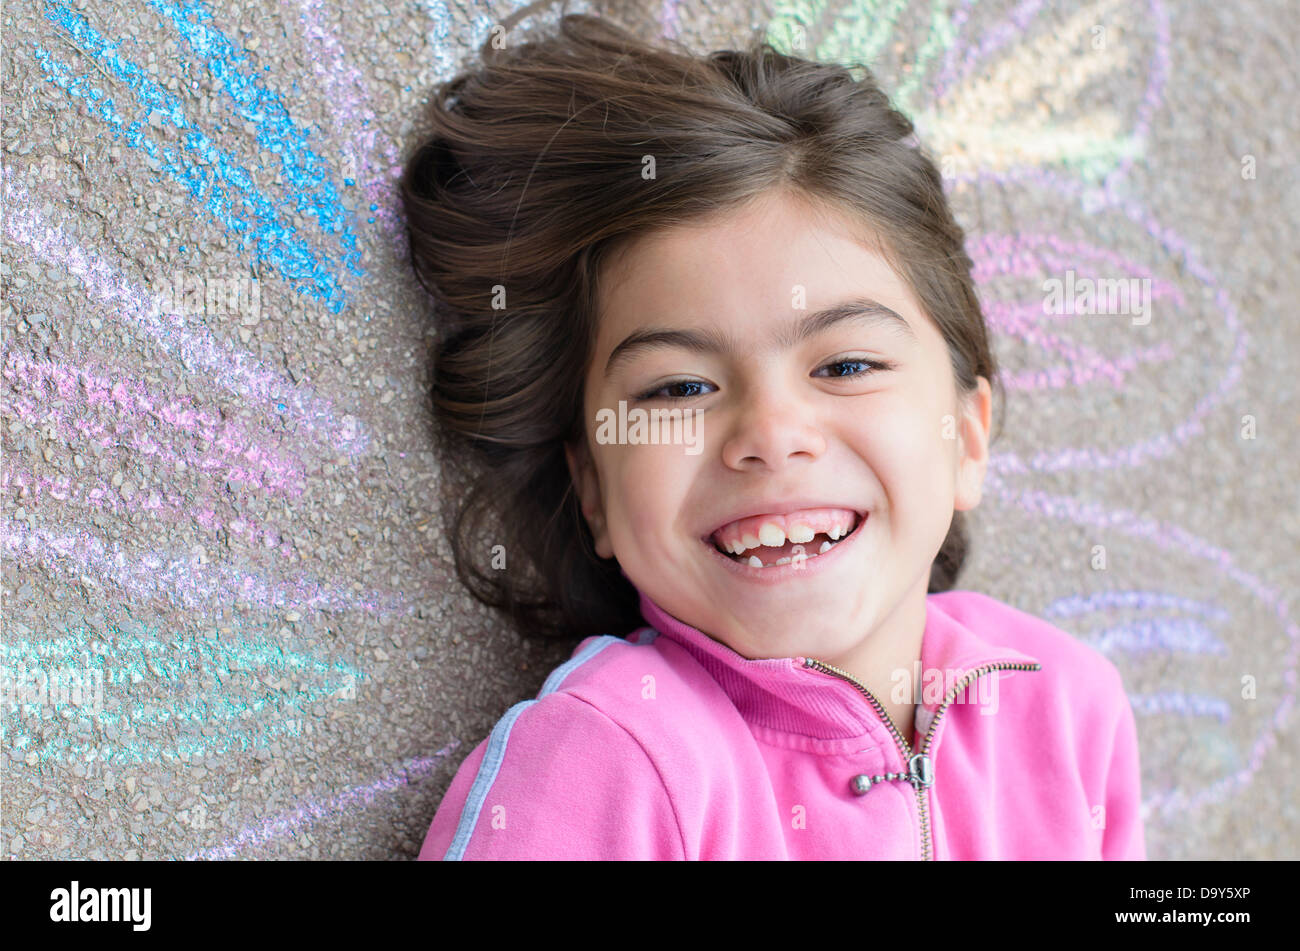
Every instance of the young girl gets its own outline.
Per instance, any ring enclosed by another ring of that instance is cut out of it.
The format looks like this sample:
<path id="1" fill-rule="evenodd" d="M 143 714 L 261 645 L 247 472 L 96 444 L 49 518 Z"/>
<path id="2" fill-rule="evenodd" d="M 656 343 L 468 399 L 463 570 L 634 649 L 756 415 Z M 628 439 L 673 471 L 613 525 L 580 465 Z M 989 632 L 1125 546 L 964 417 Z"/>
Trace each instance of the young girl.
<path id="1" fill-rule="evenodd" d="M 433 383 L 449 537 L 460 579 L 476 598 L 507 613 L 523 634 L 580 639 L 571 659 L 551 672 L 537 698 L 515 704 L 461 765 L 431 824 L 420 859 L 1144 859 L 1135 722 L 1116 667 L 1052 625 L 985 595 L 953 589 L 966 549 L 961 513 L 981 501 L 997 370 L 963 244 L 935 167 L 869 74 L 781 54 L 765 43 L 704 56 L 644 44 L 604 19 L 567 15 L 555 37 L 484 53 L 485 65 L 440 87 L 433 106 L 434 135 L 411 158 L 403 184 L 414 266 L 440 320 Z"/>

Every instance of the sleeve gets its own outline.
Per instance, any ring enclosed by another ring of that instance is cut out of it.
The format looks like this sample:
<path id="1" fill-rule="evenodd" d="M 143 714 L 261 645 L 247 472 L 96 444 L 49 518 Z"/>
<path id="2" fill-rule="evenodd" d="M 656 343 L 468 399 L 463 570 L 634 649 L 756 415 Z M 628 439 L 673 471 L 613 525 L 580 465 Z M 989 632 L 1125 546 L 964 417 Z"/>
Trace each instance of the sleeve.
<path id="1" fill-rule="evenodd" d="M 559 692 L 515 705 L 496 725 L 491 733 L 462 763 L 436 813 L 418 858 L 422 860 L 663 860 L 685 858 L 682 835 L 672 803 L 657 768 L 638 741 L 629 732 L 590 703 L 570 694 Z"/>
<path id="2" fill-rule="evenodd" d="M 1113 738 L 1111 757 L 1106 779 L 1104 836 L 1102 846 L 1102 860 L 1146 860 L 1146 854 L 1141 804 L 1140 773 L 1136 725 L 1131 705 L 1121 685 L 1119 697 L 1121 708 Z"/>

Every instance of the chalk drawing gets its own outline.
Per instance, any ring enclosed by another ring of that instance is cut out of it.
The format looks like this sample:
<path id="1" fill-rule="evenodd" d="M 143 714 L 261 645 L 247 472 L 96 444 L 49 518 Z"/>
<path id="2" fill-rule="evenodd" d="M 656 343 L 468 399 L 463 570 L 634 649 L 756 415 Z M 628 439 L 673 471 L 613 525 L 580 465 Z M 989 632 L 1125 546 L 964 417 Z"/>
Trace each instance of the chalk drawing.
<path id="1" fill-rule="evenodd" d="M 377 613 L 407 612 L 412 602 L 401 593 L 361 595 L 350 585 L 322 583 L 303 574 L 284 581 L 266 578 L 256 571 L 227 564 L 202 565 L 199 556 L 166 552 L 138 552 L 87 532 L 74 533 L 29 526 L 10 518 L 0 523 L 4 530 L 3 549 L 7 557 L 41 564 L 47 571 L 83 585 L 89 573 L 93 589 L 106 581 L 143 601 L 159 600 L 159 607 L 169 604 L 190 609 L 200 608 L 217 609 L 236 600 L 264 607 L 335 611 L 360 610 Z"/>
<path id="2" fill-rule="evenodd" d="M 187 326 L 181 316 L 170 312 L 157 297 L 142 290 L 92 250 L 81 247 L 57 224 L 51 224 L 34 206 L 27 191 L 5 167 L 0 170 L 6 209 L 3 232 L 10 240 L 26 247 L 36 256 L 78 278 L 91 301 L 99 303 L 106 318 L 118 319 L 137 329 L 202 381 L 224 388 L 267 414 L 287 414 L 298 424 L 300 433 L 317 435 L 338 451 L 360 456 L 368 447 L 371 437 L 355 416 L 347 415 L 337 419 L 329 402 L 316 396 L 309 387 L 297 388 L 286 374 L 264 369 L 252 355 L 224 344 L 207 328 Z"/>
<path id="3" fill-rule="evenodd" d="M 36 360 L 9 350 L 2 370 L 4 378 L 24 385 L 33 397 L 13 397 L 10 405 L 22 420 L 34 426 L 51 418 L 68 446 L 78 441 L 93 441 L 101 448 L 124 445 L 173 469 L 182 471 L 190 467 L 209 474 L 216 480 L 230 481 L 271 492 L 283 491 L 290 497 L 301 496 L 305 475 L 300 462 L 266 444 L 259 444 L 236 425 L 153 392 L 149 386 L 120 375 L 115 379 L 106 373 L 56 360 Z M 111 426 L 85 415 L 76 416 L 59 411 L 70 405 L 79 410 L 103 407 L 122 418 Z M 174 447 L 166 443 L 168 428 L 195 435 L 218 451 L 204 453 L 195 449 L 193 440 L 177 441 Z M 147 418 L 164 423 L 163 431 L 148 432 L 140 426 Z"/>
<path id="4" fill-rule="evenodd" d="M 1162 296 L 1167 302 L 1160 318 L 1117 337 L 1135 343 L 1148 361 L 1177 357 L 1155 343 L 1162 335 L 1167 346 L 1176 341 L 1182 353 L 1216 352 L 1213 368 L 1207 368 L 1203 390 L 1181 398 L 1191 405 L 1179 409 L 1184 417 L 1171 429 L 1141 436 L 1143 421 L 1132 411 L 1130 428 L 1139 432 L 1127 445 L 1105 450 L 1089 447 L 1045 448 L 1026 458 L 1015 452 L 1004 452 L 990 458 L 990 469 L 1006 476 L 1040 472 L 1132 468 L 1165 458 L 1205 435 L 1207 425 L 1222 411 L 1223 405 L 1239 381 L 1250 340 L 1231 297 L 1183 240 L 1156 221 L 1134 197 L 1090 190 L 1068 177 L 1040 171 L 1031 182 L 1060 197 L 1089 203 L 1091 219 L 1107 212 L 1122 217 L 1155 242 L 1151 255 L 1168 274 L 1179 268 L 1204 287 L 1183 313 L 1179 308 L 1187 299 L 1169 289 L 1161 292 L 1161 281 L 1153 282 L 1157 306 Z M 1067 247 L 1057 247 L 1027 226 L 1028 235 L 1020 238 L 993 236 L 972 241 L 972 257 L 978 254 L 983 262 L 981 276 L 987 280 L 999 259 L 1007 272 L 1034 275 L 1040 281 L 1072 258 Z M 1092 356 L 1084 366 L 1091 374 L 1115 377 L 1125 369 Z M 1052 386 L 1053 380 L 1011 373 L 1017 385 Z M 1051 327 L 1086 327 L 1089 321 L 1060 321 L 1044 316 L 1040 322 Z M 1001 173 L 987 173 L 979 180 L 1005 184 L 1008 178 Z M 991 311 L 1007 325 L 1014 319 L 995 304 Z M 1088 259 L 1086 252 L 1074 258 L 1076 268 Z M 1133 269 L 1126 276 L 1140 276 L 1145 269 Z M 1196 308 L 1204 316 L 1202 321 L 1192 320 Z M 1038 305 L 1041 310 L 1042 292 L 1038 283 Z M 1074 377 L 1076 382 L 1086 382 L 1089 377 Z M 1111 273 L 1127 273 L 1117 268 Z"/>
<path id="5" fill-rule="evenodd" d="M 372 216 L 367 221 L 377 223 L 389 237 L 394 258 L 399 265 L 408 259 L 409 251 L 397 210 L 396 187 L 402 171 L 395 142 L 379 128 L 377 117 L 366 103 L 368 97 L 366 80 L 346 58 L 338 40 L 324 22 L 320 0 L 283 0 L 283 8 L 296 10 L 304 31 L 303 36 L 307 57 L 323 97 L 331 104 L 330 121 L 335 140 L 341 142 L 343 153 L 342 171 L 345 186 L 359 185 Z M 383 167 L 376 167 L 375 153 L 382 153 Z"/>
<path id="6" fill-rule="evenodd" d="M 119 46 L 98 33 L 84 16 L 59 3 L 45 3 L 45 16 L 72 38 L 73 44 L 134 95 L 138 111 L 131 117 L 123 115 L 104 91 L 75 76 L 42 45 L 35 44 L 34 53 L 50 80 L 108 124 L 113 133 L 148 154 L 156 171 L 163 171 L 190 191 L 191 195 L 246 248 L 250 240 L 256 240 L 256 256 L 293 281 L 308 281 L 296 287 L 325 303 L 336 314 L 342 309 L 347 293 L 329 258 L 313 250 L 282 217 L 281 208 L 292 200 L 296 210 L 314 213 L 324 231 L 338 234 L 347 268 L 360 275 L 356 240 L 324 163 L 307 145 L 309 132 L 294 127 L 282 102 L 243 70 L 247 57 L 237 54 L 222 33 L 207 26 L 210 16 L 203 4 L 154 4 L 170 16 L 180 32 L 236 104 L 235 115 L 254 126 L 259 143 L 280 156 L 286 184 L 284 199 L 274 200 L 255 184 L 254 174 L 187 117 L 182 100 L 150 77 L 149 71 L 119 55 Z M 162 129 L 170 125 L 182 134 L 183 153 L 162 145 L 142 131 L 146 125 Z"/>
<path id="7" fill-rule="evenodd" d="M 1144 775 L 1158 777 L 1154 789 L 1144 788 L 1143 815 L 1171 821 L 1192 810 L 1223 801 L 1248 787 L 1282 734 L 1295 704 L 1297 661 L 1300 657 L 1300 627 L 1288 618 L 1287 596 L 1238 564 L 1233 554 L 1172 524 L 1133 511 L 1040 491 L 1009 482 L 993 471 L 985 480 L 986 497 L 995 504 L 1014 506 L 1040 517 L 1077 524 L 1095 532 L 1117 533 L 1155 545 L 1166 559 L 1199 559 L 1212 577 L 1235 583 L 1247 597 L 1268 608 L 1286 639 L 1286 651 L 1280 656 L 1270 656 L 1265 669 L 1233 652 L 1234 665 L 1216 659 L 1214 670 L 1230 672 L 1225 681 L 1237 690 L 1239 675 L 1248 673 L 1281 679 L 1280 689 L 1251 702 L 1271 707 L 1271 713 L 1253 714 L 1251 724 L 1267 716 L 1249 745 L 1249 761 L 1223 776 L 1187 775 L 1180 771 L 1176 760 L 1161 766 L 1163 750 L 1144 748 Z M 1223 698 L 1190 691 L 1166 690 L 1149 693 L 1129 692 L 1135 712 L 1147 716 L 1172 713 L 1227 722 L 1233 707 Z M 1186 627 L 1177 635 L 1189 654 L 1224 657 L 1216 639 Z M 1130 610 L 1142 604 L 1133 591 L 1098 594 L 1097 606 Z M 1157 635 L 1146 633 L 1122 635 L 1110 645 L 1117 650 L 1142 645 Z M 1089 601 L 1078 596 L 1068 602 L 1068 617 L 1081 617 Z M 1224 621 L 1224 615 L 1209 611 L 1209 616 Z M 1120 663 L 1121 672 L 1135 662 Z M 1222 748 L 1226 739 L 1213 740 Z M 996 508 L 989 518 L 999 518 Z M 1192 574 L 1195 564 L 1183 573 Z M 1205 734 L 1195 734 L 1198 743 Z"/>
<path id="8" fill-rule="evenodd" d="M 366 808 L 374 804 L 380 794 L 404 788 L 429 775 L 445 756 L 461 744 L 454 740 L 431 756 L 409 759 L 374 781 L 349 788 L 324 801 L 310 798 L 302 805 L 288 812 L 262 820 L 246 828 L 224 844 L 188 855 L 186 860 L 223 860 L 232 858 L 246 847 L 263 845 L 296 833 L 322 819 Z"/>
<path id="9" fill-rule="evenodd" d="M 1049 19 L 1038 2 L 1020 4 L 1007 22 L 993 23 L 984 36 L 960 44 L 970 18 L 970 0 L 950 14 L 945 0 L 930 0 L 924 38 L 913 44 L 913 57 L 903 59 L 903 76 L 890 93 L 893 104 L 911 118 L 925 147 L 935 155 L 960 157 L 982 171 L 1061 164 L 1086 182 L 1103 178 L 1113 185 L 1141 154 L 1153 111 L 1159 107 L 1167 68 L 1169 37 L 1167 14 L 1159 0 L 1150 0 L 1142 12 L 1123 0 L 1100 0 L 1072 12 L 1062 24 Z M 897 23 L 908 5 L 902 0 L 777 0 L 766 36 L 777 49 L 816 59 L 873 66 L 888 42 L 901 49 L 911 38 L 900 35 Z M 1113 79 L 1127 85 L 1125 70 L 1132 65 L 1148 70 L 1145 92 L 1131 120 L 1105 106 L 1071 118 L 1071 102 L 1090 81 Z M 980 77 L 970 75 L 984 59 L 1000 51 L 1013 36 L 1021 41 Z M 1109 43 L 1103 55 L 1091 46 L 1092 27 L 1104 23 Z M 806 49 L 792 48 L 792 37 L 802 34 Z M 1020 90 L 1023 100 L 1007 99 L 1006 90 Z M 966 53 L 959 68 L 954 61 L 959 49 Z M 880 78 L 890 87 L 895 77 L 884 73 Z M 1150 37 L 1139 36 L 1142 28 L 1153 31 Z M 942 65 L 931 65 L 942 54 Z M 1051 122 L 1042 118 L 1050 110 Z"/>
<path id="10" fill-rule="evenodd" d="M 355 700 L 356 686 L 368 676 L 353 665 L 289 650 L 273 638 L 252 633 L 247 625 L 238 639 L 221 639 L 218 633 L 176 632 L 166 636 L 150 626 L 124 630 L 110 625 L 103 635 L 84 628 L 55 637 L 29 638 L 23 625 L 14 624 L 0 650 L 0 664 L 9 671 L 74 665 L 103 671 L 104 710 L 96 713 L 71 703 L 54 706 L 60 720 L 42 722 L 38 707 L 11 701 L 1 727 L 6 745 L 20 753 L 33 753 L 41 763 L 48 759 L 134 763 L 178 762 L 264 746 L 278 734 L 299 735 L 312 706 L 329 699 Z M 135 736 L 139 731 L 171 733 L 165 743 Z"/>
<path id="11" fill-rule="evenodd" d="M 1144 797 L 1144 816 L 1172 820 L 1238 793 L 1253 781 L 1292 713 L 1299 635 L 1282 594 L 1209 542 L 1157 519 L 1030 487 L 1040 473 L 1139 467 L 1188 447 L 1239 381 L 1248 339 L 1227 292 L 1177 234 L 1157 221 L 1130 192 L 1126 174 L 1140 156 L 1169 71 L 1169 18 L 1162 2 L 1099 1 L 1055 17 L 1039 0 L 1023 0 L 1003 19 L 985 24 L 971 0 L 931 0 L 920 36 L 904 35 L 897 24 L 910 11 L 902 0 L 777 0 L 767 37 L 786 50 L 793 26 L 806 28 L 813 58 L 873 63 L 887 51 L 912 50 L 893 96 L 933 155 L 961 158 L 945 188 L 1046 188 L 1068 202 L 1078 235 L 1028 228 L 971 236 L 970 247 L 994 335 L 1021 348 L 1025 358 L 1007 367 L 1007 389 L 1045 394 L 1087 385 L 1124 390 L 1140 370 L 1179 358 L 1173 339 L 1147 335 L 1110 348 L 1046 317 L 1024 284 L 1072 267 L 1150 278 L 1155 301 L 1176 313 L 1211 304 L 1230 353 L 1177 425 L 1117 448 L 1049 447 L 1028 455 L 993 453 L 985 489 L 996 504 L 1149 542 L 1170 557 L 1197 559 L 1273 612 L 1289 646 L 1268 672 L 1285 684 L 1243 762 L 1229 734 L 1234 704 L 1200 688 L 1171 689 L 1162 676 L 1129 696 L 1140 718 L 1171 717 L 1206 726 L 1194 740 L 1223 766 L 1218 775 L 1182 776 L 1173 762 Z M 30 47 L 44 78 L 188 195 L 259 266 L 274 269 L 302 293 L 338 315 L 358 292 L 361 219 L 377 224 L 399 262 L 405 250 L 394 190 L 400 171 L 399 144 L 380 127 L 365 81 L 334 34 L 321 0 L 281 0 L 299 25 L 317 96 L 330 102 L 330 144 L 293 122 L 285 102 L 263 82 L 255 53 L 225 37 L 205 3 L 149 0 L 149 6 L 193 55 L 180 63 L 177 94 L 66 4 L 44 3 L 50 35 L 82 52 L 94 71 L 79 76 L 42 41 Z M 6 352 L 3 366 L 15 422 L 64 443 L 150 455 L 160 467 L 294 498 L 304 474 L 301 449 L 277 439 L 283 424 L 328 455 L 360 459 L 373 441 L 363 421 L 164 306 L 134 278 L 77 240 L 4 168 L 6 256 L 60 268 L 80 281 L 88 307 L 105 320 L 120 320 L 184 367 L 195 384 L 231 392 L 257 425 L 239 425 L 134 378 L 134 371 L 70 354 Z M 226 756 L 300 734 L 314 705 L 348 696 L 366 674 L 354 665 L 288 649 L 247 624 L 240 631 L 162 634 L 151 628 L 49 634 L 14 626 L 0 656 L 7 665 L 85 664 L 102 666 L 116 702 L 90 722 L 79 709 L 59 709 L 55 730 L 16 706 L 3 724 L 5 742 L 39 760 L 172 763 Z M 5 556 L 44 567 L 59 583 L 81 586 L 88 601 L 127 594 L 138 611 L 176 605 L 215 611 L 230 606 L 385 612 L 411 606 L 403 596 L 298 576 L 286 581 L 167 547 L 141 554 L 81 528 L 9 519 L 5 524 Z M 1223 663 L 1233 650 L 1215 631 L 1231 617 L 1220 605 L 1164 592 L 1118 590 L 1058 599 L 1044 616 L 1075 619 L 1090 642 L 1126 670 L 1155 658 Z M 242 538 L 285 556 L 291 548 L 273 523 L 222 515 L 219 497 L 155 486 L 129 496 L 116 485 L 80 483 L 9 463 L 0 479 L 21 506 L 44 502 L 119 515 L 145 512 Z M 190 858 L 228 858 L 247 847 L 268 844 L 327 817 L 364 807 L 430 773 L 455 742 L 432 757 L 412 759 L 374 781 L 255 824 Z M 448 78 L 501 20 L 523 8 L 423 0 L 436 77 Z M 1090 243 L 1087 231 L 1097 213 L 1121 215 L 1162 249 L 1136 261 Z M 1073 103 L 1096 85 L 1129 85 L 1134 70 L 1143 90 L 1132 107 L 1073 109 Z M 229 113 L 200 123 L 187 108 L 198 85 L 190 70 L 205 71 Z M 230 145 L 243 133 L 278 158 L 279 192 Z M 659 13 L 662 36 L 681 33 L 680 2 L 664 0 Z M 1108 28 L 1106 55 L 1094 55 L 1087 42 L 1098 23 Z M 1172 257 L 1205 295 L 1185 294 L 1186 278 L 1167 269 Z M 301 233 L 288 220 L 294 212 L 311 225 Z M 556 13 L 549 6 L 531 12 L 540 20 Z M 1177 616 L 1129 617 L 1158 610 Z"/>
<path id="12" fill-rule="evenodd" d="M 144 512 L 178 526 L 195 522 L 213 535 L 217 543 L 224 544 L 230 539 L 237 539 L 247 546 L 259 546 L 268 550 L 275 549 L 282 558 L 292 558 L 295 546 L 274 526 L 243 513 L 230 520 L 218 514 L 214 505 L 205 506 L 193 493 L 179 491 L 173 486 L 159 486 L 137 492 L 123 481 L 120 486 L 109 483 L 85 484 L 75 483 L 67 475 L 55 478 L 35 474 L 12 462 L 0 474 L 0 492 L 6 493 L 12 483 L 15 488 L 13 495 L 17 506 L 29 505 L 47 495 L 63 506 L 111 512 L 116 515 Z"/>
<path id="13" fill-rule="evenodd" d="M 1140 263 L 1103 248 L 1049 234 L 1034 234 L 1023 231 L 1010 235 L 987 233 L 969 238 L 965 246 L 973 261 L 972 278 L 981 285 L 1006 277 L 1024 278 L 1036 296 L 1024 303 L 1002 299 L 990 288 L 984 312 L 994 338 L 1018 337 L 1026 344 L 1063 358 L 1052 366 L 1008 370 L 1002 377 L 1007 391 L 1049 389 L 1108 382 L 1120 389 L 1135 370 L 1174 358 L 1174 348 L 1168 340 L 1145 346 L 1126 339 L 1127 349 L 1108 358 L 1098 350 L 1047 328 L 1070 325 L 1070 321 L 1044 319 L 1042 279 L 1074 269 L 1084 274 L 1125 275 L 1125 279 L 1150 280 L 1150 299 L 1145 303 L 1167 315 L 1188 304 L 1181 290 L 1173 282 L 1159 277 Z M 1168 319 L 1160 325 L 1167 333 Z"/>

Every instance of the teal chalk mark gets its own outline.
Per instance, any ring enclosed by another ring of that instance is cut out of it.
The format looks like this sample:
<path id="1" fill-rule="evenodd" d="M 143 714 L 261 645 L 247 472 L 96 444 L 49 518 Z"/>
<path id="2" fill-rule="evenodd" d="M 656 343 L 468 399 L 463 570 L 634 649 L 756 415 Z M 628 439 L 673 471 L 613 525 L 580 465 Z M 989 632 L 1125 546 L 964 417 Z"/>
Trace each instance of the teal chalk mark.
<path id="1" fill-rule="evenodd" d="M 357 686 L 367 675 L 351 665 L 287 649 L 281 643 L 263 636 L 253 640 L 201 635 L 160 637 L 148 628 L 137 634 L 111 628 L 108 635 L 86 632 L 48 639 L 16 638 L 0 645 L 0 662 L 11 677 L 24 671 L 70 669 L 102 671 L 102 709 L 93 709 L 89 703 L 48 703 L 57 716 L 41 721 L 39 705 L 9 697 L 0 736 L 12 749 L 36 752 L 39 761 L 50 759 L 138 763 L 214 755 L 263 746 L 279 734 L 301 735 L 303 722 L 316 719 L 305 709 L 329 699 L 354 699 Z M 297 682 L 295 690 L 285 691 L 277 685 L 288 677 Z M 187 727 L 210 732 L 212 736 L 181 732 Z M 155 739 L 160 732 L 173 734 L 166 740 Z"/>

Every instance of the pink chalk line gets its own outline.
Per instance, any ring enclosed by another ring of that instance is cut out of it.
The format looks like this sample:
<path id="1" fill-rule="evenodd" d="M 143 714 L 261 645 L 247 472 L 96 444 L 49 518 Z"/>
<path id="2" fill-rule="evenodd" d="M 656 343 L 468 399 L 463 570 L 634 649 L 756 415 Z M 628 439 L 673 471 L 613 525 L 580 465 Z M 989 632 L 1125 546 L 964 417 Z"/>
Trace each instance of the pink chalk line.
<path id="1" fill-rule="evenodd" d="M 398 161 L 396 146 L 379 128 L 375 114 L 367 105 L 366 81 L 360 72 L 348 62 L 333 30 L 323 22 L 320 0 L 284 0 L 284 7 L 297 6 L 305 32 L 307 58 L 317 78 L 323 86 L 334 133 L 342 143 L 346 169 L 354 173 L 348 177 L 360 182 L 367 208 L 393 242 L 393 251 L 399 261 L 407 259 L 408 249 L 402 223 L 397 214 L 397 196 L 394 186 L 404 169 Z M 375 171 L 371 156 L 377 151 L 377 138 L 386 165 Z"/>
<path id="2" fill-rule="evenodd" d="M 92 300 L 101 303 L 105 315 L 122 320 L 150 337 L 194 375 L 196 383 L 209 381 L 240 396 L 250 406 L 261 406 L 274 415 L 287 415 L 295 418 L 300 427 L 333 444 L 332 449 L 356 455 L 364 452 L 370 437 L 355 417 L 349 415 L 337 420 L 329 402 L 316 396 L 310 388 L 296 388 L 286 377 L 262 368 L 251 353 L 236 350 L 220 342 L 207 328 L 186 328 L 184 317 L 170 312 L 163 299 L 143 292 L 92 251 L 79 247 L 59 226 L 47 224 L 32 205 L 28 191 L 4 168 L 0 168 L 6 211 L 4 226 L 6 235 L 15 242 L 26 245 L 41 258 L 79 278 Z"/>
<path id="3" fill-rule="evenodd" d="M 46 494 L 59 503 L 110 512 L 116 515 L 132 512 L 147 512 L 156 518 L 164 518 L 173 523 L 197 523 L 213 533 L 223 530 L 229 535 L 240 539 L 248 546 L 261 546 L 268 549 L 279 547 L 280 557 L 294 558 L 294 546 L 275 528 L 244 515 L 228 522 L 218 518 L 214 508 L 202 507 L 205 501 L 211 502 L 211 496 L 203 500 L 162 487 L 139 491 L 128 500 L 120 490 L 103 481 L 89 488 L 76 484 L 67 476 L 52 478 L 34 474 L 11 463 L 0 474 L 0 494 L 7 494 L 11 483 L 17 486 L 14 496 L 19 504 L 29 499 L 39 500 Z"/>
<path id="4" fill-rule="evenodd" d="M 204 472 L 215 472 L 219 478 L 271 491 L 287 488 L 288 495 L 298 497 L 303 491 L 304 474 L 302 465 L 256 443 L 235 425 L 184 405 L 179 399 L 164 403 L 142 384 L 122 377 L 115 381 L 87 369 L 56 361 L 40 361 L 11 350 L 7 355 L 2 375 L 12 382 L 24 382 L 40 399 L 39 405 L 20 397 L 14 403 L 21 418 L 35 427 L 54 414 L 57 428 L 68 436 L 64 441 L 71 443 L 74 428 L 82 439 L 94 439 L 101 448 L 124 445 L 145 455 L 156 456 L 171 468 L 193 467 Z M 143 419 L 134 425 L 118 423 L 110 435 L 101 421 L 82 418 L 66 421 L 53 405 L 56 392 L 60 399 L 91 407 L 105 407 L 127 418 L 150 416 L 172 429 L 196 434 L 228 457 L 253 463 L 252 469 L 238 462 L 231 464 L 200 452 L 191 444 L 176 450 L 161 444 L 143 428 Z M 269 480 L 259 469 L 270 473 Z"/>

